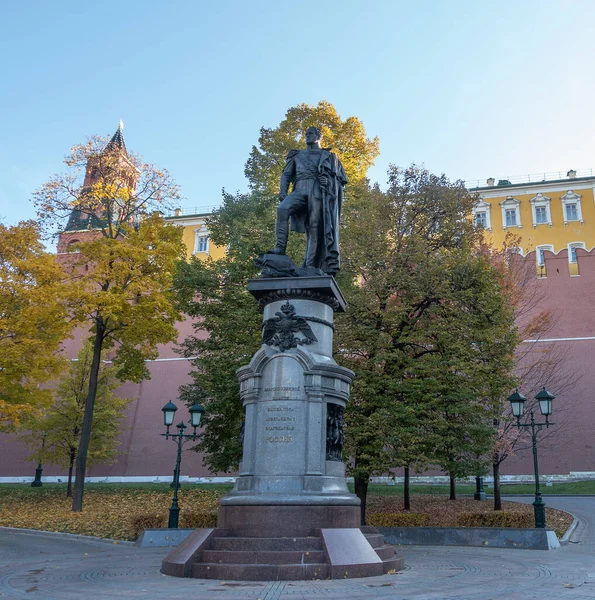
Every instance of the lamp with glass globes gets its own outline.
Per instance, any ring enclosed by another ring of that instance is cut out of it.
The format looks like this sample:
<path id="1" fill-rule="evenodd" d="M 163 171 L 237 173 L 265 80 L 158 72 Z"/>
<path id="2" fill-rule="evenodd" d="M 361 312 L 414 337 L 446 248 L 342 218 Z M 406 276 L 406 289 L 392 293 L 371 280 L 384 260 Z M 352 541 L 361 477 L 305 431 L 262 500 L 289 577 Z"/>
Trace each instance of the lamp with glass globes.
<path id="1" fill-rule="evenodd" d="M 176 425 L 178 433 L 170 433 L 170 428 L 173 424 L 177 410 L 177 406 L 170 401 L 162 409 L 166 433 L 159 434 L 168 439 L 172 439 L 177 442 L 177 454 L 176 465 L 174 471 L 173 485 L 174 493 L 172 500 L 172 504 L 169 510 L 168 528 L 177 528 L 179 520 L 178 491 L 179 490 L 180 468 L 183 444 L 191 440 L 196 442 L 197 436 L 197 429 L 200 425 L 201 419 L 204 409 L 200 404 L 196 403 L 189 408 L 190 418 L 190 425 L 193 429 L 193 434 L 185 434 L 184 431 L 188 426 L 182 421 Z"/>
<path id="2" fill-rule="evenodd" d="M 515 425 L 520 429 L 531 429 L 534 466 L 535 488 L 535 499 L 533 503 L 536 528 L 546 528 L 546 522 L 545 505 L 542 498 L 540 490 L 537 451 L 537 432 L 554 424 L 548 421 L 552 411 L 552 402 L 556 396 L 550 394 L 544 386 L 535 397 L 539 405 L 541 414 L 545 417 L 545 423 L 539 423 L 535 422 L 534 411 L 530 410 L 530 421 L 526 423 L 521 423 L 520 420 L 523 416 L 525 403 L 528 399 L 517 390 L 508 398 L 510 403 L 513 415 L 516 419 Z"/>

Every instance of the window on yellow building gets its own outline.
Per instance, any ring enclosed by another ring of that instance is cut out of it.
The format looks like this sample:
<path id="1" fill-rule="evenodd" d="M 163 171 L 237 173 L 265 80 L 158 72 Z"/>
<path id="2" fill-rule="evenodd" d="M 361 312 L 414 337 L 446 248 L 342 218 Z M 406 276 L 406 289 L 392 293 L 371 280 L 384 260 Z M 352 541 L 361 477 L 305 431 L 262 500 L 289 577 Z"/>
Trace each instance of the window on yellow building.
<path id="1" fill-rule="evenodd" d="M 539 248 L 538 251 L 538 255 L 537 259 L 539 267 L 540 266 L 544 266 L 545 262 L 544 254 L 544 250 L 543 248 Z"/>
<path id="2" fill-rule="evenodd" d="M 472 208 L 473 220 L 477 227 L 485 229 L 491 232 L 491 223 L 490 212 L 491 208 L 490 204 L 480 199 L 478 203 Z"/>
<path id="3" fill-rule="evenodd" d="M 561 197 L 565 226 L 569 222 L 577 222 L 583 223 L 581 200 L 581 195 L 575 193 L 570 189 L 565 195 Z"/>
<path id="4" fill-rule="evenodd" d="M 536 207 L 536 223 L 538 224 L 542 224 L 547 223 L 547 212 L 545 207 Z"/>
<path id="5" fill-rule="evenodd" d="M 521 229 L 520 206 L 520 201 L 515 198 L 509 196 L 500 203 L 502 214 L 502 219 L 503 229 L 514 227 Z"/>
<path id="6" fill-rule="evenodd" d="M 566 220 L 569 221 L 577 221 L 578 219 L 577 206 L 576 204 L 567 204 L 566 207 Z"/>
<path id="7" fill-rule="evenodd" d="M 203 226 L 195 230 L 195 236 L 193 253 L 208 253 L 209 249 L 209 233 L 207 229 Z"/>
<path id="8" fill-rule="evenodd" d="M 536 247 L 536 257 L 538 266 L 542 267 L 545 266 L 545 259 L 544 252 L 547 251 L 554 252 L 554 245 L 541 245 Z"/>
<path id="9" fill-rule="evenodd" d="M 532 208 L 533 228 L 540 224 L 547 224 L 552 227 L 550 205 L 551 199 L 545 196 L 541 193 L 539 193 L 530 200 Z"/>
<path id="10" fill-rule="evenodd" d="M 577 263 L 577 259 L 576 250 L 578 248 L 586 249 L 586 246 L 584 242 L 574 242 L 568 244 L 568 258 L 570 263 L 573 264 Z"/>
<path id="11" fill-rule="evenodd" d="M 532 209 L 533 227 L 535 227 L 540 224 L 547 224 L 552 227 L 550 204 L 551 199 L 545 196 L 541 193 L 539 193 L 530 200 Z"/>

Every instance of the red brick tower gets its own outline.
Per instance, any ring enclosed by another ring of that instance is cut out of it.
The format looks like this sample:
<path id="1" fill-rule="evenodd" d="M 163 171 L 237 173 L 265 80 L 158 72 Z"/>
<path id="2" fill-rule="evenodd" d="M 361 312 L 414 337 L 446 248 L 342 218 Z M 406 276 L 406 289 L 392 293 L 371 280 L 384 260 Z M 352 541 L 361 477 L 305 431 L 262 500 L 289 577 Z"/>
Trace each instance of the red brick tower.
<path id="1" fill-rule="evenodd" d="M 86 167 L 85 177 L 81 191 L 81 197 L 90 192 L 99 184 L 108 181 L 127 186 L 134 189 L 139 175 L 139 170 L 130 159 L 125 144 L 123 134 L 123 124 L 121 120 L 117 130 L 101 153 L 88 159 Z M 80 207 L 73 209 L 65 228 L 59 235 L 57 249 L 58 255 L 67 255 L 76 251 L 69 248 L 77 242 L 88 241 L 101 234 L 101 230 L 108 218 L 104 206 L 93 210 L 83 202 Z M 61 257 L 63 261 L 65 257 Z"/>

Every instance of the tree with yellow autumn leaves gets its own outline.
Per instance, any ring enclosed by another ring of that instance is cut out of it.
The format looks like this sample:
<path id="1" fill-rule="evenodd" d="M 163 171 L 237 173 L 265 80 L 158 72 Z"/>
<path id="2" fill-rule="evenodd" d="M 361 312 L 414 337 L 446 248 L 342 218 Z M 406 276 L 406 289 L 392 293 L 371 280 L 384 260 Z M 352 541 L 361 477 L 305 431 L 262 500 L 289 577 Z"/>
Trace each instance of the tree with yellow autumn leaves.
<path id="1" fill-rule="evenodd" d="M 178 187 L 166 171 L 144 162 L 127 151 L 120 128 L 110 140 L 94 137 L 85 144 L 74 147 L 65 161 L 70 171 L 53 177 L 36 192 L 35 197 L 40 222 L 46 231 L 64 230 L 77 233 L 66 250 L 70 253 L 63 261 L 67 267 L 68 289 L 67 299 L 72 320 L 89 331 L 92 352 L 80 438 L 76 459 L 73 511 L 82 511 L 85 473 L 92 431 L 101 364 L 107 357 L 112 361 L 114 376 L 120 381 L 138 382 L 149 377 L 146 361 L 157 357 L 157 346 L 176 340 L 175 322 L 180 318 L 174 306 L 171 289 L 175 264 L 185 256 L 181 229 L 164 221 L 161 212 L 171 208 L 179 197 Z"/>
<path id="2" fill-rule="evenodd" d="M 71 361 L 67 369 L 56 385 L 53 402 L 38 415 L 25 420 L 23 424 L 30 431 L 22 438 L 34 451 L 30 458 L 39 463 L 50 463 L 68 469 L 68 476 L 66 493 L 67 497 L 72 497 L 72 483 L 75 461 L 80 443 L 93 349 L 88 341 L 78 352 L 76 360 Z M 119 452 L 120 427 L 124 412 L 132 398 L 124 398 L 117 396 L 115 392 L 120 383 L 114 375 L 114 368 L 109 363 L 102 363 L 100 367 L 93 419 L 93 426 L 88 455 L 88 466 L 99 463 L 108 464 L 116 462 Z"/>
<path id="3" fill-rule="evenodd" d="M 18 426 L 22 418 L 49 404 L 52 397 L 52 390 L 39 387 L 58 375 L 65 364 L 64 357 L 59 353 L 62 341 L 67 338 L 72 327 L 66 304 L 67 290 L 63 272 L 54 255 L 46 252 L 40 240 L 39 229 L 33 221 L 26 221 L 14 226 L 0 226 L 0 430 L 10 430 Z"/>

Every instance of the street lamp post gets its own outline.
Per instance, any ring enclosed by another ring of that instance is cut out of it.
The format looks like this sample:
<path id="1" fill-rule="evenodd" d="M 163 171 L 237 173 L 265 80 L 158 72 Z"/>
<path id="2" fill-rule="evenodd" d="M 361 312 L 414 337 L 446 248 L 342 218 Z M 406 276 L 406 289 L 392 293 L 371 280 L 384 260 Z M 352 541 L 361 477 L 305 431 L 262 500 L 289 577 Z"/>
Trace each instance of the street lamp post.
<path id="1" fill-rule="evenodd" d="M 31 487 L 40 487 L 44 484 L 41 479 L 43 470 L 43 465 L 42 463 L 43 459 L 43 455 L 47 433 L 46 431 L 43 431 L 41 435 L 42 437 L 42 442 L 40 456 L 40 460 L 36 469 L 34 481 L 31 483 Z"/>
<path id="2" fill-rule="evenodd" d="M 169 427 L 173 424 L 177 406 L 171 402 L 168 402 L 162 409 L 164 417 L 164 423 L 166 427 L 166 433 L 159 434 L 166 438 L 174 440 L 177 444 L 177 456 L 173 484 L 174 494 L 172 500 L 172 504 L 169 510 L 168 528 L 178 528 L 179 516 L 178 493 L 179 488 L 180 468 L 183 445 L 190 440 L 194 441 L 198 438 L 196 431 L 199 426 L 204 409 L 200 404 L 196 403 L 189 409 L 190 415 L 190 424 L 193 428 L 193 434 L 185 434 L 184 432 L 187 426 L 183 421 L 177 424 L 178 433 L 170 433 Z"/>
<path id="3" fill-rule="evenodd" d="M 476 489 L 474 495 L 474 499 L 482 501 L 486 499 L 486 494 L 484 490 L 484 481 L 482 476 L 476 476 Z"/>
<path id="4" fill-rule="evenodd" d="M 548 421 L 552 411 L 552 400 L 556 397 L 551 394 L 543 387 L 541 391 L 537 394 L 535 398 L 539 403 L 541 413 L 545 418 L 545 423 L 539 423 L 535 422 L 534 411 L 530 410 L 530 423 L 520 423 L 520 419 L 523 415 L 526 398 L 516 390 L 508 399 L 511 404 L 512 412 L 516 419 L 516 425 L 519 429 L 523 428 L 531 430 L 532 445 L 534 464 L 535 488 L 535 499 L 533 503 L 536 528 L 546 528 L 546 521 L 545 506 L 540 492 L 537 449 L 537 433 L 545 428 L 555 424 Z"/>

